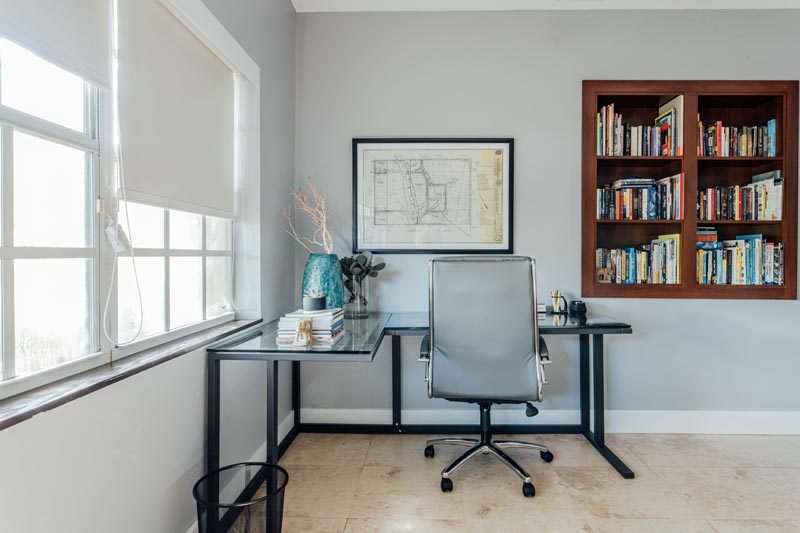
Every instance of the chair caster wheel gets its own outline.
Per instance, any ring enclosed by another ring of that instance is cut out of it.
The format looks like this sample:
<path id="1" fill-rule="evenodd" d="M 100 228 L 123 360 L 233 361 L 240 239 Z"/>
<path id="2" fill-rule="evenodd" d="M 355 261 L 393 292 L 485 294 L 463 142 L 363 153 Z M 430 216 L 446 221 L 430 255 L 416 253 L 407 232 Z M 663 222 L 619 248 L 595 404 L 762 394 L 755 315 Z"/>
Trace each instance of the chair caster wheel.
<path id="1" fill-rule="evenodd" d="M 427 458 L 433 458 L 435 454 L 434 446 L 433 445 L 429 445 L 425 447 L 424 452 L 424 456 Z"/>
<path id="2" fill-rule="evenodd" d="M 554 456 L 552 452 L 548 451 L 542 451 L 541 450 L 540 455 L 542 459 L 543 460 L 548 463 L 552 462 L 554 460 Z"/>
<path id="3" fill-rule="evenodd" d="M 523 495 L 526 497 L 534 497 L 535 493 L 535 489 L 533 484 L 531 483 L 524 483 L 522 489 Z"/>
<path id="4" fill-rule="evenodd" d="M 442 492 L 451 492 L 453 489 L 453 483 L 451 479 L 447 478 L 442 478 L 441 483 L 441 488 Z"/>

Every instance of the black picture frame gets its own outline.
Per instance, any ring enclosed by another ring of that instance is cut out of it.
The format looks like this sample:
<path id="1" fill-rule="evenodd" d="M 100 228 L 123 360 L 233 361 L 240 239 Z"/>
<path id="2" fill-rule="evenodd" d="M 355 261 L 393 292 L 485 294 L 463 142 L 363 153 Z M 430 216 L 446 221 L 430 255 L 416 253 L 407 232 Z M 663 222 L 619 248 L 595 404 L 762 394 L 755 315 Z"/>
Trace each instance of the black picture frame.
<path id="1" fill-rule="evenodd" d="M 368 251 L 385 254 L 513 254 L 514 176 L 514 138 L 489 138 L 352 138 L 352 208 L 353 224 L 352 245 L 353 253 Z M 507 186 L 508 196 L 505 223 L 504 228 L 507 228 L 507 246 L 500 248 L 494 247 L 490 248 L 483 244 L 456 249 L 450 248 L 380 248 L 359 246 L 359 203 L 360 191 L 359 186 L 358 155 L 360 146 L 370 144 L 505 144 L 508 155 L 508 165 Z"/>

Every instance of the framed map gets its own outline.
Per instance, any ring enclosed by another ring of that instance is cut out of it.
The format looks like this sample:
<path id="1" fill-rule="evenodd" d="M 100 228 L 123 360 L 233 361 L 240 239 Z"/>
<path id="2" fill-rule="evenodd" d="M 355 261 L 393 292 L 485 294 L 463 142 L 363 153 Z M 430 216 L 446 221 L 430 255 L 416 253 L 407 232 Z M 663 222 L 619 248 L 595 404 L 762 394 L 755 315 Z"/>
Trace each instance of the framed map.
<path id="1" fill-rule="evenodd" d="M 353 139 L 353 251 L 358 252 L 368 250 L 381 253 L 512 253 L 513 187 L 513 139 Z"/>

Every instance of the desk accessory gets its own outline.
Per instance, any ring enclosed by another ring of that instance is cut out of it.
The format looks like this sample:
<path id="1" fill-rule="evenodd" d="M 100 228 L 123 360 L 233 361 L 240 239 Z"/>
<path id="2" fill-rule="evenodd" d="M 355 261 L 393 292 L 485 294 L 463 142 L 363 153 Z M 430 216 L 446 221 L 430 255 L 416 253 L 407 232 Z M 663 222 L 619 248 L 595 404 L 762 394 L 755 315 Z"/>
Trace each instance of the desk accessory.
<path id="1" fill-rule="evenodd" d="M 368 313 L 369 278 L 376 278 L 381 270 L 385 268 L 385 262 L 379 262 L 373 263 L 373 253 L 367 251 L 350 257 L 343 257 L 339 261 L 344 278 L 344 286 L 349 293 L 344 304 L 345 318 L 365 318 Z"/>
<path id="2" fill-rule="evenodd" d="M 294 201 L 296 210 L 303 213 L 310 221 L 315 229 L 311 238 L 301 236 L 296 230 L 290 210 L 284 210 L 284 216 L 287 221 L 287 233 L 309 253 L 304 272 L 302 287 L 302 295 L 319 292 L 326 296 L 326 308 L 341 308 L 343 304 L 344 293 L 342 281 L 342 274 L 337 257 L 333 252 L 333 237 L 328 225 L 328 213 L 325 196 L 321 194 L 309 178 L 307 182 L 307 190 L 297 188 L 289 194 Z M 321 248 L 324 253 L 314 253 L 311 248 Z"/>
<path id="3" fill-rule="evenodd" d="M 552 306 L 552 313 L 555 315 L 563 315 L 567 314 L 568 303 L 565 297 L 561 291 L 557 290 L 550 291 L 550 295 Z"/>
<path id="4" fill-rule="evenodd" d="M 303 296 L 303 311 L 319 311 L 325 309 L 326 301 L 325 295 L 321 290 L 313 289 Z"/>
<path id="5" fill-rule="evenodd" d="M 585 302 L 579 300 L 575 300 L 569 303 L 568 311 L 568 315 L 572 317 L 585 317 L 587 312 L 587 308 Z"/>

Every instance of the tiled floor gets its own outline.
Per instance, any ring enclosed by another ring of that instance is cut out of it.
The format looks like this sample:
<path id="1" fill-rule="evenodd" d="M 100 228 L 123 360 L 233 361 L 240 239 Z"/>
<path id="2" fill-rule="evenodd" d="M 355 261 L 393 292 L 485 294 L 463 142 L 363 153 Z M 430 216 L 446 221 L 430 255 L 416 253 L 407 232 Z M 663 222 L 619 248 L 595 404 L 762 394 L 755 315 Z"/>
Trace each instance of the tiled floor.
<path id="1" fill-rule="evenodd" d="M 522 497 L 520 479 L 493 457 L 484 455 L 464 465 L 454 476 L 454 491 L 442 494 L 439 487 L 440 471 L 463 447 L 437 447 L 436 457 L 428 460 L 422 455 L 427 436 L 300 434 L 281 461 L 290 474 L 284 509 L 284 532 L 298 532 L 564 532 L 581 531 L 604 532 L 800 532 L 800 438 L 767 436 L 608 435 L 608 445 L 637 473 L 634 481 L 621 478 L 581 437 L 570 435 L 528 435 L 515 437 L 547 443 L 556 456 L 551 464 L 543 463 L 535 451 L 508 450 L 533 476 L 537 495 L 531 499 Z"/>

